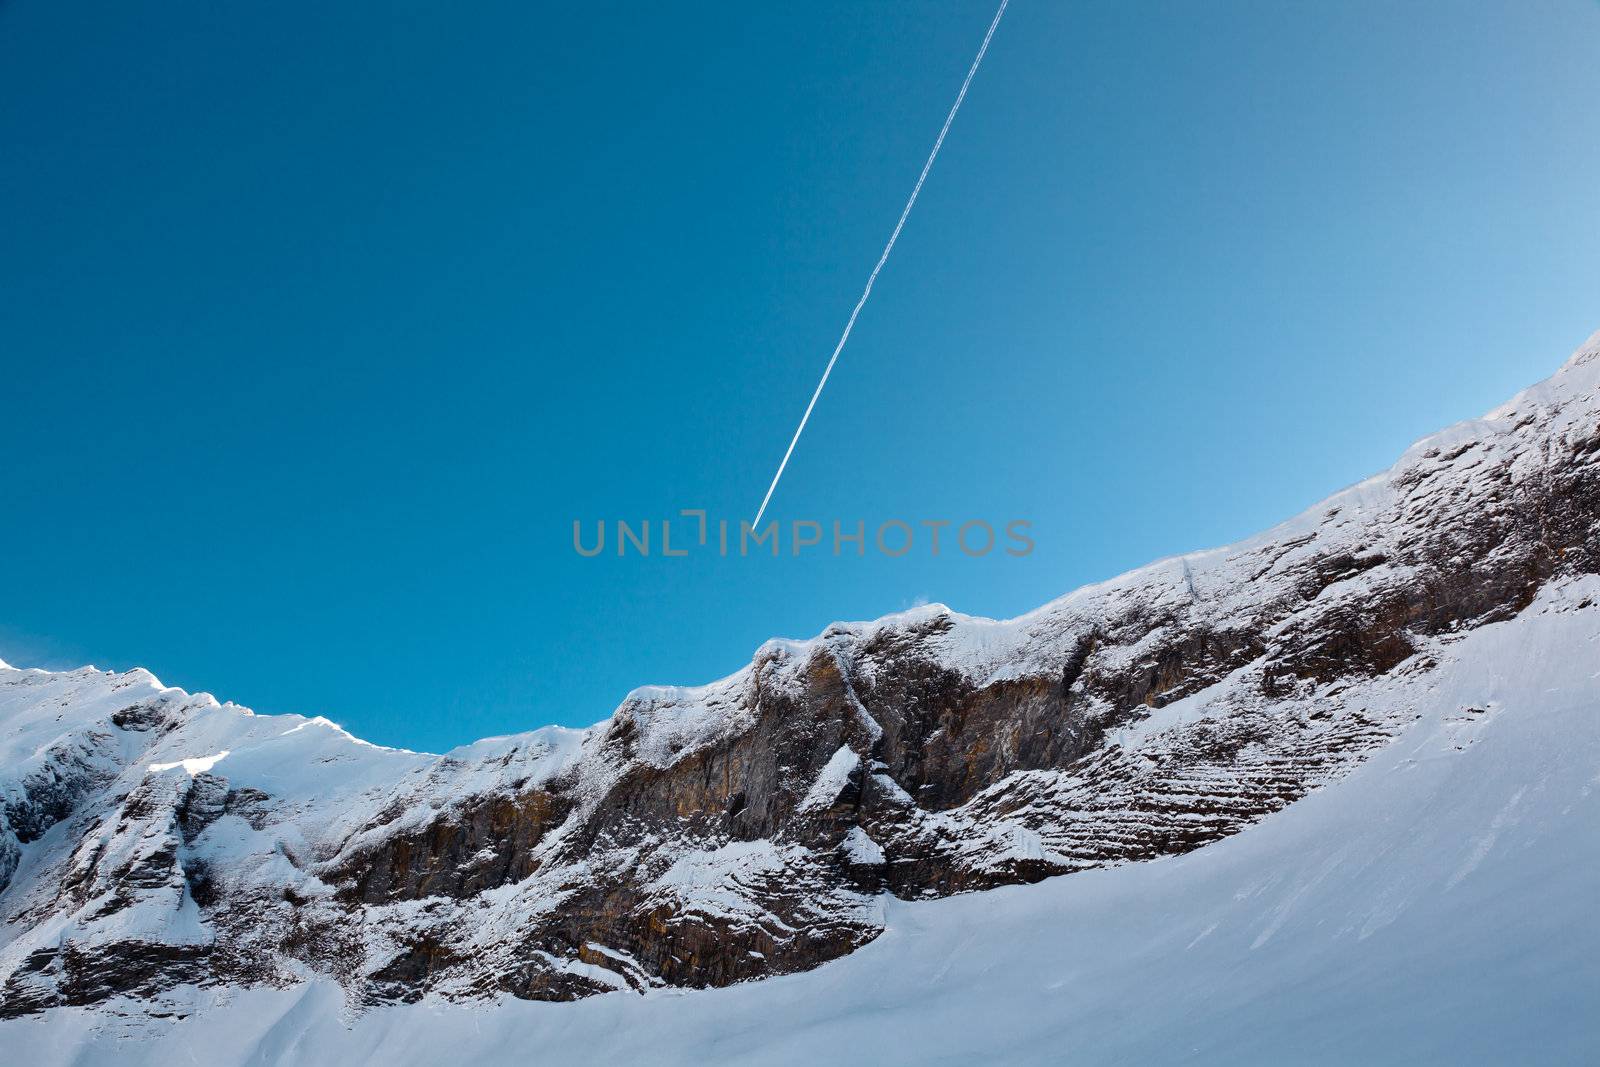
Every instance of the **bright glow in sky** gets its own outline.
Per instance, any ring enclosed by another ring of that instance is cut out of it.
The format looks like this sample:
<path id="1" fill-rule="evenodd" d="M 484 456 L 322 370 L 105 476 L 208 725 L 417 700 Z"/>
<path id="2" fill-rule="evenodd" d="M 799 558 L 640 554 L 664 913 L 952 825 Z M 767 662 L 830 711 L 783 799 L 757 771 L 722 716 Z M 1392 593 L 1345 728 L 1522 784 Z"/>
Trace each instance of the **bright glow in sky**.
<path id="1" fill-rule="evenodd" d="M 1413 438 L 1487 409 L 1555 369 L 1600 323 L 1600 7 L 1592 3 L 1012 3 L 913 213 L 788 468 L 769 519 L 1031 519 L 1038 548 L 1027 557 L 581 559 L 571 548 L 571 521 L 660 519 L 692 507 L 737 520 L 758 500 L 994 10 L 989 0 L 909 5 L 165 4 L 140 8 L 23 0 L 0 7 L 0 359 L 5 520 L 0 526 L 0 657 L 23 666 L 149 666 L 165 681 L 272 712 L 320 713 L 381 744 L 436 749 L 488 734 L 600 719 L 635 684 L 702 682 L 737 669 L 759 643 L 932 600 L 1003 617 L 1154 558 L 1243 537 L 1391 463 Z"/>

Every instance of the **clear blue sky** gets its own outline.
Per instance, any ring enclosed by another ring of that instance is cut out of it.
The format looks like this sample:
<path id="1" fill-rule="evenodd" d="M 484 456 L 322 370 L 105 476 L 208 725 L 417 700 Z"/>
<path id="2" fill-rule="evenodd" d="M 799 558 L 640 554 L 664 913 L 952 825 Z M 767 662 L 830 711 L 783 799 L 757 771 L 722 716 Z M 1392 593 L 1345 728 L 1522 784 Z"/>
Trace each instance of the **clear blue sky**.
<path id="1" fill-rule="evenodd" d="M 433 749 L 542 724 L 596 722 L 638 683 L 700 683 L 739 668 L 760 642 L 932 601 L 1003 617 L 1154 558 L 1244 537 L 1389 464 L 1413 438 L 1491 406 L 1551 372 L 1600 322 L 1600 6 L 1588 2 L 1092 3 L 1014 0 L 919 204 L 773 502 L 774 518 L 1029 518 L 1039 547 L 1027 558 L 580 559 L 570 548 L 572 519 L 657 518 L 694 505 L 735 518 L 752 513 L 993 11 L 989 2 L 745 4 L 96 4 L 15 0 L 0 6 L 0 464 L 0 657 L 19 665 L 149 667 L 165 680 L 272 712 L 324 713 L 373 741 Z"/>

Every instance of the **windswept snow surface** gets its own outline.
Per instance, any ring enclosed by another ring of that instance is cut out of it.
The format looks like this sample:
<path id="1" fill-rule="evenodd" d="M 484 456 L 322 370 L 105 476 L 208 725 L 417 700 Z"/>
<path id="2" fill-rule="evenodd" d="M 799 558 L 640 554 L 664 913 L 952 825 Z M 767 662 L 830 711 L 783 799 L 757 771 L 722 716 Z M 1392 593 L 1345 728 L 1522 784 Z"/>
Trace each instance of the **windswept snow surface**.
<path id="1" fill-rule="evenodd" d="M 856 953 L 807 973 L 703 992 L 620 992 L 565 1005 L 508 1000 L 492 1007 L 427 1002 L 349 1014 L 336 985 L 316 984 L 291 990 L 193 991 L 201 1011 L 178 1021 L 67 1008 L 0 1024 L 1 1059 L 40 1067 L 193 1063 L 217 1065 L 361 1064 L 817 1063 L 841 1058 L 870 1063 L 1596 1063 L 1600 1046 L 1600 578 L 1551 585 L 1516 619 L 1483 627 L 1440 648 L 1440 668 L 1424 675 L 1378 680 L 1370 699 L 1404 702 L 1419 718 L 1402 736 L 1353 772 L 1242 834 L 1177 858 L 1088 871 L 1041 883 L 928 902 L 887 901 L 887 933 Z"/>

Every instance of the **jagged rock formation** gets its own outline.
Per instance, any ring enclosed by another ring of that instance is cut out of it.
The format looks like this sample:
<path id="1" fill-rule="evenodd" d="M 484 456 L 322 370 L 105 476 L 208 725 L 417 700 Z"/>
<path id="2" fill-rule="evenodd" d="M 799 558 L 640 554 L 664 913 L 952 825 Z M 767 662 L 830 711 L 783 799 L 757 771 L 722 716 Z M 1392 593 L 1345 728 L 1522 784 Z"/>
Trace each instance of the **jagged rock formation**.
<path id="1" fill-rule="evenodd" d="M 161 686 L 149 673 L 0 671 L 0 1016 L 135 996 L 147 1010 L 182 1011 L 182 987 L 338 979 L 356 1005 L 438 996 L 567 999 L 618 988 L 716 985 L 812 967 L 867 942 L 881 930 L 880 897 L 942 895 L 1187 851 L 1243 829 L 1345 771 L 1394 736 L 1409 715 L 1396 680 L 1425 682 L 1441 648 L 1476 626 L 1516 615 L 1551 581 L 1600 572 L 1600 334 L 1550 379 L 1488 415 L 1417 443 L 1393 469 L 1260 536 L 1230 547 L 1161 562 L 1000 623 L 932 606 L 862 625 L 835 625 L 810 642 L 769 641 L 743 671 L 704 688 L 636 690 L 609 720 L 582 732 L 551 728 L 433 756 L 367 746 L 324 720 L 262 715 Z"/>

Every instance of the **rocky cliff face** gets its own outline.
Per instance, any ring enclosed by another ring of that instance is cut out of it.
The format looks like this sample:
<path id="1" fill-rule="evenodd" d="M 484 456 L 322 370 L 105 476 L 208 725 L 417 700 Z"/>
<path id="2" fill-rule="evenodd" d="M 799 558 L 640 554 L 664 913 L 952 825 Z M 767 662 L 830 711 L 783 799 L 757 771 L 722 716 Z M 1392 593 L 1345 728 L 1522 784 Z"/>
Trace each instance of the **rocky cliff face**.
<path id="1" fill-rule="evenodd" d="M 827 631 L 808 642 L 768 642 L 742 672 L 701 689 L 639 689 L 603 724 L 489 740 L 440 756 L 374 748 L 320 719 L 262 715 L 162 686 L 148 673 L 0 671 L 0 1016 L 135 997 L 144 1011 L 182 1011 L 191 987 L 338 979 L 354 1005 L 436 996 L 568 999 L 619 988 L 717 985 L 813 967 L 868 942 L 881 930 L 881 895 L 938 896 L 1188 851 L 1245 828 L 1347 770 L 1403 727 L 1441 649 L 1476 626 L 1518 614 L 1547 583 L 1600 570 L 1600 334 L 1550 379 L 1488 415 L 1417 443 L 1394 468 L 1245 543 L 1158 563 L 1003 623 L 966 617 L 937 606 Z"/>

